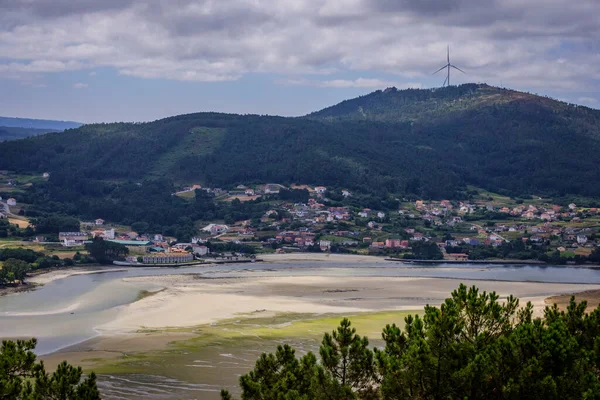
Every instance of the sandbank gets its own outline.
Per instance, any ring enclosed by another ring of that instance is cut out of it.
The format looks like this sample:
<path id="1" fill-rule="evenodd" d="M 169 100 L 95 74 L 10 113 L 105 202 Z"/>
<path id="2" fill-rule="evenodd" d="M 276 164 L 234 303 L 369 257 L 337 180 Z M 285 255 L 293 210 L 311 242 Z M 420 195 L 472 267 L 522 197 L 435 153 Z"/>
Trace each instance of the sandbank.
<path id="1" fill-rule="evenodd" d="M 114 320 L 96 328 L 103 333 L 128 333 L 147 328 L 153 329 L 197 326 L 259 311 L 274 313 L 344 314 L 362 312 L 377 312 L 387 310 L 422 310 L 425 305 L 440 305 L 460 283 L 452 279 L 406 277 L 348 277 L 326 276 L 292 276 L 252 277 L 249 272 L 249 277 L 205 279 L 193 274 L 125 278 L 125 282 L 150 283 L 162 286 L 166 289 L 154 295 L 123 307 Z M 538 314 L 544 308 L 546 298 L 553 295 L 600 289 L 600 286 L 571 284 L 462 280 L 467 286 L 476 285 L 480 290 L 495 291 L 503 298 L 511 294 L 521 299 L 521 305 L 531 300 Z"/>
<path id="2" fill-rule="evenodd" d="M 46 284 L 56 280 L 67 278 L 71 276 L 78 275 L 83 275 L 103 273 L 124 271 L 123 268 L 109 268 L 92 267 L 90 268 L 80 267 L 71 268 L 59 269 L 41 273 L 27 278 L 28 282 L 39 284 Z"/>

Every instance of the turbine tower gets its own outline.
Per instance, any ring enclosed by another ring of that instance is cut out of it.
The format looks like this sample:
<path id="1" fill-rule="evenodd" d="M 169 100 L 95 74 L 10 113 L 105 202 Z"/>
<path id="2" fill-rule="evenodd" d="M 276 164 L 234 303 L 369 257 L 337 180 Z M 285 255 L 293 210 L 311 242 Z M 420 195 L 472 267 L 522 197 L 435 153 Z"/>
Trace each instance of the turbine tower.
<path id="1" fill-rule="evenodd" d="M 442 67 L 432 74 L 433 76 L 444 69 L 447 69 L 447 76 L 442 87 L 446 85 L 447 82 L 447 86 L 450 86 L 450 72 L 451 68 L 453 68 L 463 73 L 465 73 L 464 71 L 454 65 L 450 63 L 449 52 L 449 45 L 447 48 L 447 64 Z"/>

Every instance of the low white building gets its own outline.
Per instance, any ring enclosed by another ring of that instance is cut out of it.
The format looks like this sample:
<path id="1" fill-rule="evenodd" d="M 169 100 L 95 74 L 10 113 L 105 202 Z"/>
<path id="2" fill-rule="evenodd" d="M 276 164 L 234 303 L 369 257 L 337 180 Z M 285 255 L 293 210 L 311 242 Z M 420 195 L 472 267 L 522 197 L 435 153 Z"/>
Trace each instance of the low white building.
<path id="1" fill-rule="evenodd" d="M 151 255 L 147 255 L 142 257 L 142 262 L 145 264 L 175 264 L 189 262 L 193 260 L 194 256 L 190 253 L 165 253 L 167 254 Z"/>
<path id="2" fill-rule="evenodd" d="M 84 232 L 59 232 L 59 240 L 64 247 L 84 246 L 85 242 L 89 240 L 89 235 Z"/>
<path id="3" fill-rule="evenodd" d="M 16 206 L 17 203 L 15 199 L 14 198 L 10 198 L 7 200 L 7 204 L 10 206 Z"/>

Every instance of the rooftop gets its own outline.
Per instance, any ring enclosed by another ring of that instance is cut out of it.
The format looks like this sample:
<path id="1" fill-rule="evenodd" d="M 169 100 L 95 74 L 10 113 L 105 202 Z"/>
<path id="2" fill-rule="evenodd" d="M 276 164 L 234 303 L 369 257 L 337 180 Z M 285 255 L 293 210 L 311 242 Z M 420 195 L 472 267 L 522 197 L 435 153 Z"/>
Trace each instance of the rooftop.
<path id="1" fill-rule="evenodd" d="M 147 241 L 127 240 L 107 240 L 107 241 L 116 243 L 127 246 L 147 246 L 152 244 L 152 242 L 151 241 Z"/>

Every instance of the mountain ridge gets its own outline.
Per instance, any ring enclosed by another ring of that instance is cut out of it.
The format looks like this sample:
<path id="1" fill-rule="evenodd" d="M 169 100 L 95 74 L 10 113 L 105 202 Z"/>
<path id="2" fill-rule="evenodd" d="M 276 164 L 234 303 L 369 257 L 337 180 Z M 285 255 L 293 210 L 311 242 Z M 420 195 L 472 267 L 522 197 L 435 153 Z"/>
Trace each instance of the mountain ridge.
<path id="1" fill-rule="evenodd" d="M 54 120 L 38 119 L 0 116 L 0 126 L 12 128 L 22 128 L 43 129 L 47 129 L 50 131 L 61 131 L 67 129 L 72 129 L 77 128 L 83 125 L 82 123 L 71 121 Z"/>
<path id="2" fill-rule="evenodd" d="M 0 144 L 0 169 L 52 172 L 51 176 L 73 181 L 73 176 L 82 181 L 166 179 L 176 183 L 193 182 L 216 186 L 255 182 L 307 183 L 342 186 L 365 192 L 407 194 L 430 198 L 457 197 L 470 185 L 514 195 L 532 192 L 556 195 L 573 194 L 600 197 L 600 189 L 591 184 L 600 178 L 595 159 L 600 151 L 600 111 L 530 94 L 478 84 L 467 84 L 432 90 L 417 89 L 399 90 L 391 88 L 348 100 L 302 117 L 287 117 L 208 113 L 195 113 L 171 117 L 147 123 L 84 124 L 81 128 Z M 566 153 L 564 149 L 570 149 L 576 156 Z M 18 155 L 29 154 L 26 160 Z"/>

